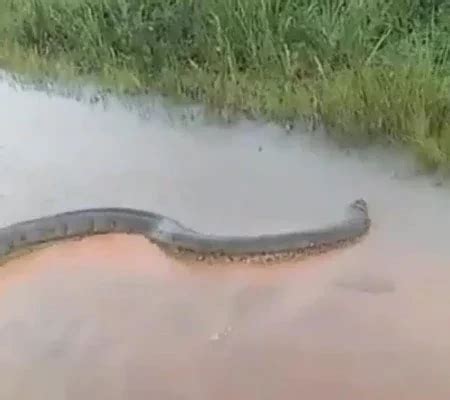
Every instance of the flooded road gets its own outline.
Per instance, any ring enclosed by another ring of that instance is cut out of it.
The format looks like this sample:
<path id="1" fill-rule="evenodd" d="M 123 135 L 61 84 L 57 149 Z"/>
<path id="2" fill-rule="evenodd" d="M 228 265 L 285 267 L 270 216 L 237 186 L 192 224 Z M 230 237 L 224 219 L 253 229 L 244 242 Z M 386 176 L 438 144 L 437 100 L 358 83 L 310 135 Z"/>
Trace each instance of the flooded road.
<path id="1" fill-rule="evenodd" d="M 275 127 L 246 121 L 230 126 L 184 122 L 168 115 L 167 110 L 156 103 L 143 118 L 112 100 L 107 106 L 88 104 L 31 90 L 20 91 L 0 81 L 0 224 L 76 208 L 107 206 L 137 207 L 166 214 L 199 231 L 218 233 L 250 234 L 315 227 L 341 217 L 347 203 L 361 196 L 367 200 L 373 222 L 371 233 L 358 245 L 296 263 L 266 269 L 243 265 L 187 266 L 169 258 L 141 237 L 112 235 L 62 243 L 12 261 L 0 268 L 0 399 L 276 399 L 450 399 L 450 305 L 450 248 L 447 241 L 450 224 L 450 192 L 446 186 L 436 186 L 431 178 L 415 176 L 409 159 L 375 148 L 368 151 L 342 152 L 316 134 L 283 134 Z"/>

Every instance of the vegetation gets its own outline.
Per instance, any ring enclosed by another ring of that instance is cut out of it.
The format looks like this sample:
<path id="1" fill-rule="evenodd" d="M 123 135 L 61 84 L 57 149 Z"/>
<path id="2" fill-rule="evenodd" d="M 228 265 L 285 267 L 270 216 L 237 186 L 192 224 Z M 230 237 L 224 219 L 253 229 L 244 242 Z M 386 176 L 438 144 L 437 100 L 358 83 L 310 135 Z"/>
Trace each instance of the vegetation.
<path id="1" fill-rule="evenodd" d="M 403 142 L 414 150 L 429 167 L 450 164 L 450 1 L 443 0 L 0 0 L 0 61 L 3 67 L 33 69 L 47 73 L 69 73 L 74 76 L 95 76 L 102 82 L 119 88 L 139 91 L 152 90 L 200 101 L 217 109 L 244 112 L 250 116 L 262 116 L 281 121 L 301 118 L 320 119 L 335 135 L 352 141 L 367 140 Z"/>

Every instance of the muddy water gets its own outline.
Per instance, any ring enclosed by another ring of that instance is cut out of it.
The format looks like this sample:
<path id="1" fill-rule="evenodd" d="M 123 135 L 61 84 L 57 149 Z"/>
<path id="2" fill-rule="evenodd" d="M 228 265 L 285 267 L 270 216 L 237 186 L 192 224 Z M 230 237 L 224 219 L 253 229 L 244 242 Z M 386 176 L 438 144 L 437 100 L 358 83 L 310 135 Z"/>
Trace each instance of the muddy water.
<path id="1" fill-rule="evenodd" d="M 195 123 L 186 125 L 170 117 L 162 106 L 155 104 L 143 119 L 115 102 L 94 106 L 32 90 L 14 90 L 4 82 L 0 84 L 0 223 L 5 224 L 26 218 L 79 207 L 129 206 L 162 212 L 204 232 L 245 234 L 316 226 L 341 217 L 346 203 L 361 195 L 369 202 L 373 225 L 370 235 L 358 245 L 299 263 L 267 269 L 240 265 L 188 267 L 168 258 L 140 237 L 113 235 L 60 244 L 12 261 L 0 270 L 0 399 L 8 399 L 293 399 L 448 399 L 450 395 L 450 306 L 450 251 L 447 232 L 450 225 L 450 193 L 445 186 L 436 187 L 432 178 L 414 176 L 411 160 L 376 148 L 363 152 L 341 152 L 318 135 L 282 135 L 275 126 L 244 122 L 228 127 Z"/>

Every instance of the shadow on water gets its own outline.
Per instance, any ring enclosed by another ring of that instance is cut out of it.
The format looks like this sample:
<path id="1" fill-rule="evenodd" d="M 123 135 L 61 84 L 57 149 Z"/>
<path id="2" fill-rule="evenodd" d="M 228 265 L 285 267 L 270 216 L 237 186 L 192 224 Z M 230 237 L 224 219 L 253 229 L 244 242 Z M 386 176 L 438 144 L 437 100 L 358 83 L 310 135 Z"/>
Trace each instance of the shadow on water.
<path id="1" fill-rule="evenodd" d="M 445 186 L 436 187 L 431 178 L 414 176 L 411 160 L 376 148 L 366 151 L 341 152 L 317 134 L 281 134 L 275 126 L 244 122 L 227 127 L 169 120 L 164 108 L 155 105 L 144 119 L 111 100 L 109 106 L 94 106 L 33 90 L 17 91 L 4 82 L 0 84 L 0 121 L 0 222 L 4 224 L 57 211 L 93 206 L 127 206 L 162 212 L 204 232 L 245 234 L 316 226 L 341 217 L 345 206 L 357 196 L 367 199 L 374 224 L 370 234 L 361 244 L 296 264 L 264 269 L 238 265 L 223 267 L 187 267 L 167 257 L 140 237 L 113 235 L 60 244 L 10 262 L 0 270 L 0 399 L 7 399 L 257 399 L 400 399 L 450 399 L 450 350 L 449 331 L 450 253 L 447 234 L 450 223 L 450 194 Z"/>

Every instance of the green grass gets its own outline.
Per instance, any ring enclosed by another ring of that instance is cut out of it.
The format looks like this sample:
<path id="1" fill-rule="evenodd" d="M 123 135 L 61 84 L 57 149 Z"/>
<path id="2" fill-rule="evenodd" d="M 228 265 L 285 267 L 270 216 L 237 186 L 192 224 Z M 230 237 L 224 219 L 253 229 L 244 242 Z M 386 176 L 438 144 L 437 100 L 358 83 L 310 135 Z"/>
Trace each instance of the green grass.
<path id="1" fill-rule="evenodd" d="M 0 62 L 3 67 L 26 72 L 73 77 L 81 76 L 94 78 L 103 84 L 119 89 L 139 92 L 151 90 L 204 103 L 213 109 L 244 113 L 251 117 L 264 117 L 278 121 L 306 118 L 312 121 L 322 121 L 336 137 L 354 143 L 372 141 L 401 142 L 410 147 L 428 167 L 450 166 L 450 3 L 445 0 L 0 0 Z"/>

